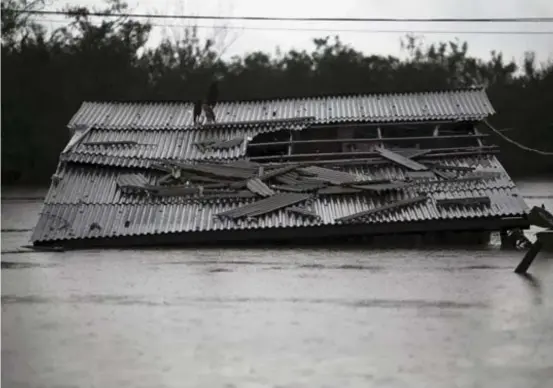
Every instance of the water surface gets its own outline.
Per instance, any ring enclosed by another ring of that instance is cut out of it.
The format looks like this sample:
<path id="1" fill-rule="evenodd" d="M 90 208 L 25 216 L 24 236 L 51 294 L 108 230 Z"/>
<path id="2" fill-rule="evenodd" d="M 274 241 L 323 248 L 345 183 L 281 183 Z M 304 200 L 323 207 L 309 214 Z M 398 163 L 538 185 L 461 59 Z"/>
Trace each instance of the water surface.
<path id="1" fill-rule="evenodd" d="M 2 253 L 2 385 L 8 387 L 402 387 L 547 387 L 553 380 L 553 254 L 541 254 L 531 268 L 532 277 L 521 277 L 512 272 L 524 252 L 500 251 L 496 243 L 485 249 L 430 249 L 424 250 L 347 248 L 307 249 L 95 250 L 54 253 Z M 41 205 L 36 192 L 12 190 L 2 193 L 2 252 L 17 251 L 27 240 Z M 520 186 L 529 203 L 553 208 L 553 184 L 545 182 L 524 182 Z M 527 234 L 532 238 L 536 227 Z"/>

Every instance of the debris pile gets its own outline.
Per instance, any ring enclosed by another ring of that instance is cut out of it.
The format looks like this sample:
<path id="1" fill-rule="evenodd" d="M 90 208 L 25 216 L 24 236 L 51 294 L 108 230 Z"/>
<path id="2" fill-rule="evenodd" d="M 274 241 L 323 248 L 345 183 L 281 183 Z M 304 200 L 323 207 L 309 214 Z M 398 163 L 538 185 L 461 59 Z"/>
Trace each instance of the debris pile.
<path id="1" fill-rule="evenodd" d="M 311 209 L 298 205 L 317 196 L 360 194 L 371 196 L 381 196 L 393 192 L 403 192 L 402 200 L 394 200 L 378 208 L 344 217 L 339 220 L 344 222 L 351 221 L 382 211 L 422 203 L 428 199 L 428 186 L 494 178 L 494 173 L 473 171 L 472 167 L 447 166 L 436 164 L 424 164 L 389 150 L 384 150 L 381 157 L 401 166 L 407 171 L 396 179 L 376 179 L 370 176 L 343 171 L 338 160 L 330 167 L 319 166 L 314 163 L 282 163 L 262 164 L 246 160 L 240 160 L 223 163 L 200 163 L 192 164 L 167 160 L 162 163 L 154 164 L 152 168 L 165 173 L 155 184 L 151 184 L 141 175 L 120 175 L 117 184 L 124 193 L 153 196 L 186 196 L 200 201 L 230 198 L 250 198 L 259 200 L 219 214 L 217 216 L 226 218 L 255 217 L 282 208 L 290 212 L 314 219 L 318 217 Z M 473 197 L 438 199 L 435 204 L 440 207 L 463 206 L 491 206 L 490 197 Z"/>

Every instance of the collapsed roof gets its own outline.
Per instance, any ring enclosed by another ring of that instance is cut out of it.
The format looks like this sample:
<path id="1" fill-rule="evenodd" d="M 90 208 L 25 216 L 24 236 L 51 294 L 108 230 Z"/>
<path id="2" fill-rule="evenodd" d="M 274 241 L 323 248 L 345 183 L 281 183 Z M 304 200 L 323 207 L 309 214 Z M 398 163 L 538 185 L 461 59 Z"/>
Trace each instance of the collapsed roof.
<path id="1" fill-rule="evenodd" d="M 316 157 L 297 155 L 279 155 L 261 160 L 248 156 L 247 151 L 256 135 L 284 130 L 298 133 L 327 123 L 417 121 L 446 122 L 477 121 L 494 112 L 483 89 L 469 90 L 418 94 L 338 97 L 218 104 L 215 108 L 219 123 L 200 126 L 192 126 L 192 104 L 165 103 L 84 103 L 68 125 L 76 131 L 60 158 L 60 163 L 32 237 L 34 243 L 181 234 L 299 228 L 317 228 L 346 225 L 387 225 L 411 222 L 417 224 L 448 220 L 514 220 L 520 224 L 528 209 L 511 180 L 495 156 L 496 148 L 482 145 L 479 134 L 452 136 L 473 138 L 479 141 L 477 147 L 403 149 L 391 147 L 380 137 L 361 158 L 356 154 L 325 153 Z"/>

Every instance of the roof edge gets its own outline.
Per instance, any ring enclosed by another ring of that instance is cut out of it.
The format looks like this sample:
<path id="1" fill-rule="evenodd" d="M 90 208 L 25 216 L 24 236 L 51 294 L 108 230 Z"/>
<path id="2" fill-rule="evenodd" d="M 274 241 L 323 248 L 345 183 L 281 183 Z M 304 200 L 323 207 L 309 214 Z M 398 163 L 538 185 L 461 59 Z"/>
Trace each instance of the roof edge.
<path id="1" fill-rule="evenodd" d="M 321 99 L 335 97 L 341 97 L 343 98 L 354 97 L 391 96 L 419 95 L 434 94 L 442 94 L 471 91 L 476 92 L 483 92 L 487 94 L 485 86 L 471 86 L 469 87 L 454 88 L 448 89 L 442 88 L 421 90 L 411 89 L 407 89 L 372 91 L 364 93 L 332 93 L 308 94 L 295 96 L 289 95 L 284 95 L 272 97 L 260 98 L 238 99 L 221 99 L 217 102 L 226 103 L 240 103 L 253 102 L 276 101 L 291 100 L 314 99 Z M 156 104 L 179 103 L 194 104 L 193 100 L 157 99 L 109 99 L 105 100 L 83 100 L 82 104 L 89 103 L 145 103 Z"/>

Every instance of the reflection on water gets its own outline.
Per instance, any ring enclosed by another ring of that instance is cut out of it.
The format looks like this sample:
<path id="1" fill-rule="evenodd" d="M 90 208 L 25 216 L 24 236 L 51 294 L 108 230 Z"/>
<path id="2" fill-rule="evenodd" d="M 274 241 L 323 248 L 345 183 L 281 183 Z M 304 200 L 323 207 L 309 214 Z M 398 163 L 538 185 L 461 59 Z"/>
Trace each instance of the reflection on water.
<path id="1" fill-rule="evenodd" d="M 2 254 L 2 384 L 7 387 L 322 387 L 546 387 L 553 373 L 553 255 L 538 256 L 527 277 L 512 273 L 523 253 L 490 248 L 370 249 L 355 247 L 276 249 L 223 249 L 103 250 Z M 36 201 L 9 201 L 2 201 L 2 229 L 32 229 L 41 204 Z M 521 187 L 530 203 L 553 208 L 552 186 L 540 182 Z M 16 250 L 27 243 L 29 232 L 2 232 L 2 251 Z"/>

